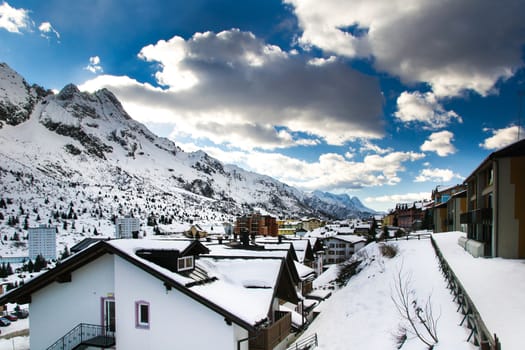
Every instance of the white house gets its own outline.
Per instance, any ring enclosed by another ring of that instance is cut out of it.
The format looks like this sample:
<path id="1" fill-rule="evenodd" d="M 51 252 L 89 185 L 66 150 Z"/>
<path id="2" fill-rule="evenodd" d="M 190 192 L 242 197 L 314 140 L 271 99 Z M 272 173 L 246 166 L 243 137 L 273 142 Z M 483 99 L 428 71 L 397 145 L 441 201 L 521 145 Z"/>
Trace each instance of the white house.
<path id="1" fill-rule="evenodd" d="M 33 228 L 28 228 L 29 257 L 29 259 L 34 260 L 38 255 L 42 255 L 46 260 L 56 259 L 56 227 L 52 226 L 40 225 L 39 227 Z"/>
<path id="2" fill-rule="evenodd" d="M 121 218 L 117 218 L 115 222 L 115 238 L 137 238 L 140 230 L 140 221 L 138 218 L 130 217 L 123 217 Z"/>
<path id="3" fill-rule="evenodd" d="M 331 264 L 343 262 L 349 259 L 353 254 L 366 245 L 366 239 L 361 236 L 353 235 L 339 235 L 335 236 L 329 237 L 324 240 L 324 244 L 327 249 L 324 258 L 324 264 Z"/>
<path id="4" fill-rule="evenodd" d="M 93 347 L 131 350 L 136 349 L 229 349 L 234 350 L 285 349 L 291 326 L 291 317 L 289 313 L 279 311 L 279 304 L 287 301 L 297 304 L 298 298 L 285 258 L 250 259 L 245 257 L 220 258 L 199 256 L 209 250 L 197 241 L 165 241 L 124 239 L 98 242 L 65 260 L 55 268 L 0 297 L 0 305 L 10 302 L 22 304 L 29 303 L 30 319 L 30 349 L 72 349 L 81 344 Z"/>

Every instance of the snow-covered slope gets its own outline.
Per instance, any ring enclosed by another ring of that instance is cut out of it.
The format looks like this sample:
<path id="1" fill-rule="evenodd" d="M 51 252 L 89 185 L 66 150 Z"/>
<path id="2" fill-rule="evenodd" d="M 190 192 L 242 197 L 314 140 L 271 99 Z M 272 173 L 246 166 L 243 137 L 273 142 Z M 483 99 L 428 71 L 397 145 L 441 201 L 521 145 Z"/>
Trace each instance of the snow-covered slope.
<path id="1" fill-rule="evenodd" d="M 56 95 L 37 86 L 30 87 L 24 79 L 5 64 L 0 64 L 0 106 L 3 112 L 0 122 L 0 176 L 4 205 L 0 207 L 0 234 L 9 240 L 17 231 L 20 236 L 25 236 L 25 226 L 44 224 L 67 226 L 62 234 L 91 234 L 96 228 L 98 233 L 113 233 L 111 218 L 132 213 L 145 221 L 154 217 L 156 222 L 201 220 L 232 221 L 236 215 L 249 212 L 256 208 L 275 215 L 290 217 L 320 214 L 305 202 L 307 194 L 267 176 L 253 173 L 231 165 L 225 165 L 203 152 L 186 153 L 166 138 L 157 137 L 142 124 L 130 118 L 120 103 L 110 91 L 103 89 L 92 94 L 79 91 L 75 85 L 67 85 Z M 75 219 L 75 229 L 70 228 Z"/>
<path id="2" fill-rule="evenodd" d="M 50 93 L 37 85 L 30 86 L 18 73 L 13 70 L 5 63 L 0 63 L 0 130 L 4 124 L 16 125 L 28 119 L 37 100 Z"/>

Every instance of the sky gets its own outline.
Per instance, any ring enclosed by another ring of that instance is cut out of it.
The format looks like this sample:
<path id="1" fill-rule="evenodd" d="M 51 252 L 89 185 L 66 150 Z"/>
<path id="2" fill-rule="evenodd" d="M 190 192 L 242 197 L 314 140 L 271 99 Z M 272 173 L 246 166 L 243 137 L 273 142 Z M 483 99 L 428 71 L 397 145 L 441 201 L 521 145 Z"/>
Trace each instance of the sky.
<path id="1" fill-rule="evenodd" d="M 29 82 L 57 90 L 72 82 L 87 92 L 107 87 L 117 96 L 129 114 L 159 136 L 168 137 L 185 151 L 203 150 L 218 159 L 269 176 L 306 191 L 320 190 L 357 196 L 370 208 L 386 211 L 398 204 L 429 198 L 433 188 L 461 183 L 490 153 L 524 137 L 525 109 L 525 2 L 521 0 L 372 0 L 263 0 L 251 1 L 217 0 L 168 1 L 154 0 L 86 0 L 16 1 L 0 1 L 0 62 L 6 62 Z"/>

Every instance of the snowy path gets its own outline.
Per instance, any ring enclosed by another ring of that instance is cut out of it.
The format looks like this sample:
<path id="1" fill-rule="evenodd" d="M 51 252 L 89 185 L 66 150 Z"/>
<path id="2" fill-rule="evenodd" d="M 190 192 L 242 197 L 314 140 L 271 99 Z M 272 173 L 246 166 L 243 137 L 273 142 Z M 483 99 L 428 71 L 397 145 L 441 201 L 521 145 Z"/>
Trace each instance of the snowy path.
<path id="1" fill-rule="evenodd" d="M 400 318 L 391 299 L 391 287 L 396 275 L 402 266 L 403 272 L 412 274 L 413 287 L 418 299 L 425 299 L 431 295 L 434 312 L 441 315 L 438 325 L 439 344 L 434 349 L 451 350 L 476 349 L 473 345 L 466 342 L 470 330 L 458 325 L 463 316 L 456 312 L 457 306 L 453 301 L 453 297 L 447 289 L 445 281 L 439 270 L 438 262 L 429 239 L 407 241 L 389 242 L 399 247 L 399 254 L 391 259 L 382 257 L 375 243 L 364 248 L 360 253 L 368 256 L 367 265 L 360 273 L 352 278 L 347 286 L 335 291 L 334 295 L 319 306 L 321 313 L 300 338 L 302 339 L 316 332 L 319 336 L 319 350 L 384 349 L 397 349 L 395 335 L 400 324 Z M 411 336 L 403 346 L 402 350 L 425 350 L 425 345 L 418 339 Z"/>
<path id="2" fill-rule="evenodd" d="M 516 350 L 524 348 L 522 337 L 525 322 L 525 260 L 504 259 L 498 258 L 491 259 L 481 258 L 474 258 L 460 247 L 457 243 L 458 238 L 465 233 L 457 232 L 435 234 L 434 237 L 445 258 L 473 301 L 489 331 L 496 334 L 500 339 L 502 349 L 509 350 Z"/>

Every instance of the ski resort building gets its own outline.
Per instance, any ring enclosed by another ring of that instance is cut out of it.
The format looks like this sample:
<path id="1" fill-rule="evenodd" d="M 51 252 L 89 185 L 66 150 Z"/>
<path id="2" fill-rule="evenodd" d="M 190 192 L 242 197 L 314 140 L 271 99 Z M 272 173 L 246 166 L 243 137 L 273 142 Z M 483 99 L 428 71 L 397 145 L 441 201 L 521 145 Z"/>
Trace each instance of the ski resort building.
<path id="1" fill-rule="evenodd" d="M 120 239 L 134 238 L 138 238 L 139 233 L 140 229 L 140 221 L 138 218 L 128 217 L 121 218 L 117 218 L 115 225 L 115 238 Z"/>
<path id="2" fill-rule="evenodd" d="M 33 228 L 28 228 L 28 241 L 29 259 L 35 260 L 38 255 L 42 256 L 47 260 L 56 259 L 56 237 L 57 231 L 56 227 L 52 226 L 40 225 L 39 227 Z"/>
<path id="3" fill-rule="evenodd" d="M 461 223 L 467 225 L 467 240 L 460 242 L 472 255 L 524 259 L 525 257 L 525 139 L 490 154 L 465 180 L 467 187 L 467 212 L 461 215 Z"/>

